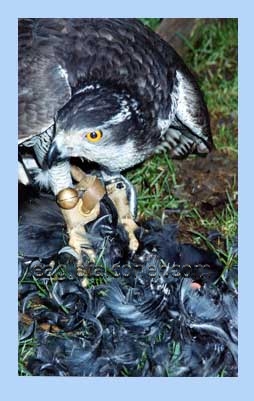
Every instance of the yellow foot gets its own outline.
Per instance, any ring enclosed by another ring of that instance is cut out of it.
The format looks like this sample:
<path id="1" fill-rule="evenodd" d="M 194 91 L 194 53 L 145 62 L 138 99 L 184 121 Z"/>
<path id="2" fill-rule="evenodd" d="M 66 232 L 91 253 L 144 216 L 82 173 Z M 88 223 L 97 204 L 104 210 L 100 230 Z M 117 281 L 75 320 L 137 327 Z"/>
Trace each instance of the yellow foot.
<path id="1" fill-rule="evenodd" d="M 83 216 L 80 211 L 82 200 L 79 200 L 78 204 L 72 209 L 68 210 L 62 209 L 62 213 L 64 217 L 67 227 L 67 232 L 69 236 L 69 246 L 72 247 L 79 257 L 78 261 L 78 265 L 82 264 L 82 253 L 85 253 L 93 262 L 95 259 L 95 253 L 86 235 L 85 225 L 94 220 L 98 217 L 100 209 L 99 204 L 95 206 L 92 210 L 87 216 Z"/>
<path id="2" fill-rule="evenodd" d="M 119 221 L 125 228 L 128 234 L 129 240 L 129 249 L 135 252 L 138 248 L 139 244 L 137 239 L 135 235 L 135 231 L 138 227 L 131 214 L 128 200 L 126 192 L 126 187 L 123 181 L 121 180 L 106 185 L 106 190 L 109 197 L 112 201 L 117 209 Z"/>
<path id="3" fill-rule="evenodd" d="M 87 175 L 80 169 L 78 167 L 72 166 L 71 170 L 73 177 L 78 183 L 75 188 L 66 188 L 59 192 L 57 196 L 57 202 L 61 208 L 61 210 L 65 220 L 69 237 L 69 244 L 74 250 L 78 256 L 77 266 L 82 264 L 82 253 L 85 253 L 89 257 L 91 261 L 95 261 L 95 253 L 86 235 L 85 229 L 85 225 L 94 220 L 98 217 L 100 210 L 100 201 L 105 194 L 105 190 L 99 179 L 95 176 Z"/>

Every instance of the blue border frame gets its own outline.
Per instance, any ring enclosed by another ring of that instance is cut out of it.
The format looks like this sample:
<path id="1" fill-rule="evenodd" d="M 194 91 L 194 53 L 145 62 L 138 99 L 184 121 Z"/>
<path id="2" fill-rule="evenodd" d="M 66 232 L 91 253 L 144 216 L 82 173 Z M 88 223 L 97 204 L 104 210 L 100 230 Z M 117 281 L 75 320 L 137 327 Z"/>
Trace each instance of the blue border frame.
<path id="1" fill-rule="evenodd" d="M 252 298 L 251 259 L 247 256 L 253 242 L 251 235 L 253 214 L 252 209 L 252 162 L 254 145 L 252 129 L 253 101 L 253 42 L 251 1 L 242 2 L 214 0 L 212 2 L 196 1 L 164 2 L 157 0 L 151 5 L 148 0 L 120 2 L 109 0 L 102 2 L 73 1 L 68 2 L 44 0 L 40 2 L 23 1 L 9 1 L 1 13 L 0 35 L 1 45 L 1 92 L 0 96 L 1 106 L 1 170 L 2 187 L 1 204 L 1 240 L 3 261 L 1 265 L 2 270 L 1 303 L 1 364 L 1 391 L 4 397 L 8 393 L 8 398 L 19 400 L 41 400 L 57 398 L 68 401 L 72 397 L 80 397 L 88 399 L 133 399 L 153 400 L 159 397 L 181 400 L 203 399 L 210 400 L 225 398 L 238 401 L 240 396 L 245 397 L 252 379 L 252 355 L 253 351 L 252 340 Z M 239 173 L 240 205 L 239 243 L 240 247 L 239 263 L 240 271 L 240 343 L 239 378 L 88 378 L 18 377 L 17 370 L 17 218 L 17 163 L 17 138 L 14 133 L 17 133 L 17 17 L 35 17 L 181 17 L 232 17 L 239 18 L 239 81 L 240 85 L 239 110 L 240 114 L 239 127 L 240 134 L 239 147 L 239 157 L 240 169 Z"/>

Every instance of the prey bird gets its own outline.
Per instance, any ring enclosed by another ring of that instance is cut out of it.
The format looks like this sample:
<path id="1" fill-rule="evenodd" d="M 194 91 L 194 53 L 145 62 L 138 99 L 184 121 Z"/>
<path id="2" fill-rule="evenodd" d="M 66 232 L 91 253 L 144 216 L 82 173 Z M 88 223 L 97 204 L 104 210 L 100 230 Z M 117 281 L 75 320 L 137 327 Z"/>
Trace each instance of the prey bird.
<path id="1" fill-rule="evenodd" d="M 130 239 L 130 248 L 137 249 L 135 238 L 135 192 L 132 186 L 120 172 L 140 163 L 158 151 L 168 150 L 171 157 L 183 157 L 192 153 L 205 154 L 212 148 L 212 141 L 208 111 L 201 92 L 196 80 L 175 50 L 155 33 L 136 19 L 41 19 L 19 19 L 19 152 L 21 156 L 19 162 L 19 175 L 21 182 L 27 183 L 31 161 L 36 168 L 36 181 L 42 186 L 49 187 L 57 197 L 66 189 L 75 189 L 74 177 L 78 182 L 77 174 L 71 175 L 71 158 L 82 158 L 89 162 L 94 162 L 97 167 L 100 182 L 105 184 L 105 191 L 116 206 L 120 220 L 126 226 Z M 76 227 L 84 227 L 87 215 L 76 207 L 62 208 L 70 237 L 70 245 L 80 254 L 85 235 L 77 235 Z M 24 157 L 25 151 L 32 151 L 33 159 L 28 159 Z M 75 191 L 70 194 L 75 196 Z"/>

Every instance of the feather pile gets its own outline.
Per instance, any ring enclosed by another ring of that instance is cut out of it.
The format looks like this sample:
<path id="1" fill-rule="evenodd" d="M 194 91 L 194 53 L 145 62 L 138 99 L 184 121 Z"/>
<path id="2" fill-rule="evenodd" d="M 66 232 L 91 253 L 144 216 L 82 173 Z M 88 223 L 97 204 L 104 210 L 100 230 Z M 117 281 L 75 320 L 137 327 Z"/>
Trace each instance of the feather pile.
<path id="1" fill-rule="evenodd" d="M 175 225 L 162 225 L 155 221 L 142 224 L 136 234 L 141 245 L 134 256 L 128 252 L 128 238 L 123 228 L 118 225 L 114 210 L 107 198 L 101 202 L 101 213 L 98 219 L 87 227 L 90 240 L 98 256 L 96 265 L 90 263 L 84 258 L 84 265 L 80 272 L 76 270 L 74 258 L 69 254 L 58 252 L 67 242 L 63 219 L 50 195 L 36 193 L 22 186 L 19 199 L 19 309 L 20 314 L 19 331 L 21 348 L 30 341 L 33 345 L 24 362 L 27 375 L 47 376 L 237 376 L 237 267 L 223 272 L 223 267 L 214 253 L 186 244 L 176 242 L 177 229 Z M 88 287 L 81 286 L 84 275 L 89 281 Z"/>

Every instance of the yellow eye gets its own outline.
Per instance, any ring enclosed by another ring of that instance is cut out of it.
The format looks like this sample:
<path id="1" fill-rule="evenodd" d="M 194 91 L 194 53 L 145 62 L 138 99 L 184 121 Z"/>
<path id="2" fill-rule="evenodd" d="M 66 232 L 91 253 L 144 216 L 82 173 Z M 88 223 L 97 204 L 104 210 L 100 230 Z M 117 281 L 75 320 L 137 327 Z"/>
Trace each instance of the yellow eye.
<path id="1" fill-rule="evenodd" d="M 101 140 L 102 136 L 103 136 L 102 131 L 98 130 L 95 131 L 91 132 L 90 132 L 86 134 L 86 138 L 91 142 L 97 142 Z"/>

